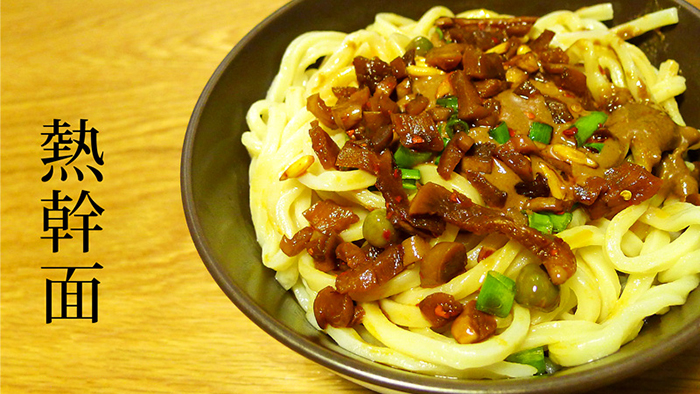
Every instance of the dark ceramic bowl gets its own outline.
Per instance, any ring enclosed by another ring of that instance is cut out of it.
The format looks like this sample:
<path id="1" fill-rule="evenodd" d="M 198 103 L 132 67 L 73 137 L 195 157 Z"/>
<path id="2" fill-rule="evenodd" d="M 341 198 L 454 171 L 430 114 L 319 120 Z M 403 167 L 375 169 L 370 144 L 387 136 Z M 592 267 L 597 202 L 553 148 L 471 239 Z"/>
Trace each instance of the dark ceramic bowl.
<path id="1" fill-rule="evenodd" d="M 270 335 L 298 353 L 355 382 L 382 392 L 438 393 L 515 393 L 572 392 L 588 390 L 617 381 L 652 367 L 677 354 L 689 345 L 700 332 L 700 291 L 693 291 L 686 304 L 647 324 L 639 337 L 611 356 L 585 365 L 564 370 L 550 377 L 493 381 L 449 380 L 406 372 L 370 362 L 347 352 L 307 323 L 303 312 L 291 293 L 286 291 L 275 281 L 274 272 L 263 267 L 249 211 L 248 172 L 249 156 L 240 141 L 242 132 L 246 131 L 245 113 L 253 102 L 264 97 L 275 74 L 285 48 L 298 34 L 313 30 L 355 31 L 372 23 L 375 13 L 389 11 L 416 19 L 433 5 L 440 4 L 457 11 L 475 8 L 487 8 L 499 12 L 520 15 L 542 15 L 553 10 L 550 2 L 506 0 L 446 0 L 439 2 L 428 0 L 354 0 L 300 0 L 291 2 L 262 22 L 233 48 L 209 80 L 194 110 L 184 142 L 181 177 L 186 218 L 195 244 L 206 266 L 217 283 L 241 311 Z M 681 111 L 689 125 L 700 126 L 700 58 L 689 42 L 700 35 L 700 12 L 684 1 L 656 0 L 612 0 L 615 12 L 615 25 L 650 11 L 673 6 L 679 8 L 680 24 L 663 30 L 665 40 L 653 32 L 635 40 L 645 50 L 654 64 L 668 58 L 677 59 L 687 79 L 688 91 L 680 101 Z M 556 3 L 558 9 L 573 9 L 592 4 L 590 0 L 563 0 Z"/>

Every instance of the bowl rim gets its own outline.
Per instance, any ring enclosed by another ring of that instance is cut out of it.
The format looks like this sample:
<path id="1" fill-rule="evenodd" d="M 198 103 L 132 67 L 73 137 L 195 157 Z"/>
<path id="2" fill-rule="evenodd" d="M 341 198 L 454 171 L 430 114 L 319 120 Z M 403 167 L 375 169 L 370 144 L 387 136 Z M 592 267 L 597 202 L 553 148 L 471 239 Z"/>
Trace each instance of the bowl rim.
<path id="1" fill-rule="evenodd" d="M 300 4 L 311 0 L 292 0 L 270 14 L 240 39 L 224 58 L 208 80 L 195 105 L 187 127 L 182 148 L 180 176 L 182 202 L 188 228 L 197 251 L 210 274 L 221 289 L 240 311 L 270 336 L 302 356 L 356 383 L 363 385 L 373 385 L 379 388 L 415 393 L 482 393 L 486 391 L 497 393 L 533 393 L 558 392 L 566 389 L 570 392 L 586 391 L 628 378 L 663 362 L 682 352 L 695 343 L 700 342 L 700 317 L 694 320 L 662 344 L 644 349 L 633 357 L 628 357 L 612 365 L 594 365 L 596 361 L 590 362 L 584 370 L 562 375 L 556 375 L 542 379 L 524 378 L 496 380 L 453 380 L 403 371 L 366 360 L 357 359 L 337 352 L 297 334 L 259 307 L 253 299 L 229 280 L 226 273 L 211 251 L 211 246 L 204 236 L 204 231 L 194 202 L 191 172 L 194 144 L 203 111 L 206 106 L 215 87 L 225 71 L 256 35 Z M 670 0 L 691 13 L 700 21 L 700 10 L 684 0 Z M 575 385 L 585 383 L 585 387 Z"/>

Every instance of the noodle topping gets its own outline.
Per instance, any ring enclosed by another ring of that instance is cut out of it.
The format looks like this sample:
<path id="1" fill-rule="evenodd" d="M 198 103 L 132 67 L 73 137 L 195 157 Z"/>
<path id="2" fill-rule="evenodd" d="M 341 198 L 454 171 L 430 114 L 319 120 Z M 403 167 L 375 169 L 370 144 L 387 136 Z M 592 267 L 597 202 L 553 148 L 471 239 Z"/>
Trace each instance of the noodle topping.
<path id="1" fill-rule="evenodd" d="M 527 216 L 539 212 L 566 213 L 577 203 L 586 209 L 591 219 L 611 217 L 628 206 L 646 201 L 659 191 L 662 181 L 649 171 L 660 161 L 662 153 L 673 149 L 680 132 L 668 116 L 646 104 L 622 103 L 611 112 L 610 120 L 599 108 L 586 84 L 585 74 L 569 64 L 569 56 L 558 47 L 549 47 L 555 33 L 545 30 L 523 52 L 521 40 L 536 19 L 526 18 L 472 20 L 442 17 L 436 23 L 443 35 L 425 52 L 425 63 L 447 74 L 429 81 L 410 76 L 405 70 L 416 63 L 415 48 L 389 62 L 357 56 L 353 63 L 359 87 L 334 87 L 337 103 L 329 107 L 317 94 L 308 98 L 307 107 L 317 118 L 310 130 L 314 150 L 325 169 L 360 169 L 377 176 L 376 188 L 386 200 L 387 218 L 402 233 L 430 238 L 440 236 L 448 223 L 473 234 L 501 233 L 523 245 L 541 260 L 554 285 L 561 285 L 576 272 L 576 260 L 566 242 L 527 222 Z M 335 288 L 359 302 L 374 299 L 372 291 L 403 271 L 401 245 L 394 243 L 377 256 L 338 274 Z M 320 201 L 304 214 L 321 235 L 311 236 L 308 249 L 320 270 L 337 270 L 332 248 L 339 245 L 336 233 L 358 219 L 330 200 Z M 478 191 L 487 206 L 476 205 L 466 196 L 430 182 L 417 185 L 417 191 L 409 197 L 397 161 L 409 168 L 424 162 L 436 162 L 438 175 L 447 180 L 458 170 Z M 426 255 L 421 265 L 421 285 L 426 288 L 444 284 L 466 268 L 464 249 L 457 254 L 454 244 L 437 244 Z M 344 130 L 350 139 L 340 149 L 322 126 Z M 570 108 L 593 111 L 576 119 Z M 637 165 L 624 160 L 630 150 Z M 445 93 L 426 96 L 421 93 L 430 90 Z M 425 88 L 430 82 L 438 87 Z"/>
<path id="2" fill-rule="evenodd" d="M 553 13 L 545 23 L 535 17 L 464 18 L 433 15 L 430 29 L 402 43 L 403 52 L 391 59 L 380 59 L 390 50 L 371 52 L 368 45 L 351 42 L 352 55 L 325 58 L 330 70 L 343 59 L 350 71 L 336 72 L 335 80 L 346 81 L 308 95 L 303 109 L 314 116 L 307 124 L 312 152 L 303 148 L 279 179 L 291 184 L 273 210 L 285 213 L 286 221 L 273 221 L 276 231 L 285 230 L 278 245 L 287 260 L 264 250 L 296 293 L 313 295 L 308 306 L 318 326 L 355 351 L 366 346 L 365 356 L 381 359 L 385 347 L 357 343 L 359 337 L 341 330 L 363 324 L 365 333 L 400 353 L 392 364 L 432 363 L 463 371 L 470 362 L 500 376 L 509 362 L 533 366 L 513 376 L 552 371 L 552 360 L 573 366 L 611 353 L 640 328 L 631 323 L 614 346 L 602 350 L 594 345 L 604 329 L 620 326 L 626 304 L 642 298 L 643 287 L 654 289 L 661 275 L 669 278 L 691 269 L 666 270 L 672 263 L 656 263 L 643 255 L 694 237 L 695 225 L 655 224 L 654 218 L 671 200 L 688 208 L 700 204 L 697 167 L 688 154 L 700 144 L 699 130 L 682 125 L 669 101 L 656 101 L 659 94 L 651 82 L 602 84 L 623 74 L 603 61 L 590 68 L 591 55 L 604 57 L 619 49 L 620 35 L 642 33 L 634 23 L 598 40 L 572 40 L 568 36 L 597 34 L 595 28 L 559 34 L 564 27 L 550 21 L 559 14 Z M 344 182 L 363 186 L 335 188 L 323 182 Z M 554 330 L 566 330 L 569 340 L 552 339 Z M 319 85 L 333 80 L 331 72 L 317 76 Z M 303 199 L 302 207 L 284 204 L 287 198 Z M 428 346 L 401 343 L 404 335 Z M 602 42 L 609 46 L 599 52 L 585 52 Z M 289 225 L 295 216 L 309 223 Z M 600 291 L 600 298 L 589 297 L 586 291 Z M 290 125 L 299 119 L 286 117 Z"/>

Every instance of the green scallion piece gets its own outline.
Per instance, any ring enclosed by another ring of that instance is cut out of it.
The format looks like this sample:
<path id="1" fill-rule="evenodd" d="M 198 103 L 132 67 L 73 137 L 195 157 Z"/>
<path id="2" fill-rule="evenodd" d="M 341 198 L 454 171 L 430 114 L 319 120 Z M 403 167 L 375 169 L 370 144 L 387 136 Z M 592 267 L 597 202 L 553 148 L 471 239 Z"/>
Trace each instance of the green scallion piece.
<path id="1" fill-rule="evenodd" d="M 570 212 L 566 212 L 562 214 L 549 213 L 549 218 L 552 223 L 553 227 L 553 233 L 557 233 L 565 230 L 573 218 L 573 214 Z"/>
<path id="2" fill-rule="evenodd" d="M 528 215 L 528 223 L 529 227 L 533 228 L 545 234 L 552 234 L 553 229 L 553 225 L 549 217 L 549 215 L 535 212 Z"/>
<path id="3" fill-rule="evenodd" d="M 418 164 L 426 162 L 431 158 L 432 154 L 431 152 L 419 152 L 409 149 L 402 145 L 398 145 L 400 146 L 394 154 L 394 159 L 398 167 L 403 168 L 411 168 Z"/>
<path id="4" fill-rule="evenodd" d="M 452 115 L 446 123 L 445 128 L 446 133 L 450 137 L 454 136 L 455 130 L 460 131 L 469 131 L 469 125 L 465 122 L 457 117 L 456 115 Z"/>
<path id="5" fill-rule="evenodd" d="M 506 143 L 510 138 L 510 133 L 507 124 L 503 122 L 497 126 L 489 131 L 489 135 L 497 142 L 500 144 Z"/>
<path id="6" fill-rule="evenodd" d="M 458 110 L 458 100 L 456 96 L 450 96 L 452 95 L 448 96 L 445 96 L 440 98 L 436 100 L 436 104 L 450 109 L 455 114 Z"/>
<path id="7" fill-rule="evenodd" d="M 574 124 L 577 130 L 575 136 L 578 146 L 583 146 L 588 139 L 594 134 L 596 130 L 606 122 L 608 116 L 604 112 L 594 111 L 585 116 L 578 118 Z"/>
<path id="8" fill-rule="evenodd" d="M 558 233 L 566 229 L 571 221 L 573 216 L 571 212 L 567 212 L 562 214 L 557 214 L 549 212 L 540 213 L 534 212 L 528 215 L 528 223 L 529 227 L 533 228 L 543 233 L 548 234 Z"/>
<path id="9" fill-rule="evenodd" d="M 405 179 L 402 183 L 402 187 L 405 189 L 410 190 L 417 190 L 416 180 L 410 179 L 406 180 Z"/>
<path id="10" fill-rule="evenodd" d="M 401 172 L 401 176 L 402 180 L 420 180 L 421 176 L 421 174 L 419 170 L 415 169 L 399 168 Z"/>
<path id="11" fill-rule="evenodd" d="M 597 143 L 590 143 L 583 145 L 586 147 L 593 149 L 598 152 L 600 153 L 602 150 L 604 146 L 604 143 L 600 142 L 595 142 Z"/>
<path id="12" fill-rule="evenodd" d="M 542 346 L 534 348 L 525 350 L 512 354 L 506 358 L 506 361 L 521 364 L 531 365 L 537 369 L 537 374 L 543 374 L 547 373 L 546 363 L 545 359 L 544 348 Z"/>
<path id="13" fill-rule="evenodd" d="M 529 138 L 534 141 L 539 142 L 546 144 L 549 144 L 551 140 L 553 129 L 553 127 L 544 123 L 537 122 L 533 122 L 530 127 L 529 134 Z"/>
<path id="14" fill-rule="evenodd" d="M 476 308 L 477 310 L 497 316 L 502 318 L 508 316 L 513 306 L 516 290 L 516 286 L 515 281 L 500 273 L 492 270 L 488 272 L 486 277 L 483 283 L 477 299 Z"/>
<path id="15" fill-rule="evenodd" d="M 444 32 L 439 27 L 435 27 L 436 32 L 440 41 L 446 41 L 445 39 Z"/>

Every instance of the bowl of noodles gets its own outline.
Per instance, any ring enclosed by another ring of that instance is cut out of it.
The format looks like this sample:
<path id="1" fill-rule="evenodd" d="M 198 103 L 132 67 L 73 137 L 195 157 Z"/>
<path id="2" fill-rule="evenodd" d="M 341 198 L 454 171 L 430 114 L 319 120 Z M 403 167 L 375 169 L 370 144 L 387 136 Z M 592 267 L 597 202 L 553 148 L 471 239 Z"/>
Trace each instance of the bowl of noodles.
<path id="1" fill-rule="evenodd" d="M 182 192 L 187 219 L 196 247 L 214 279 L 240 310 L 274 338 L 313 361 L 353 381 L 380 392 L 526 393 L 590 390 L 636 374 L 674 356 L 693 343 L 700 326 L 700 201 L 696 150 L 700 145 L 700 66 L 684 40 L 700 29 L 700 12 L 683 1 L 620 1 L 595 5 L 585 2 L 471 1 L 354 1 L 350 13 L 344 1 L 294 0 L 261 23 L 228 54 L 205 87 L 189 124 L 182 156 Z"/>

